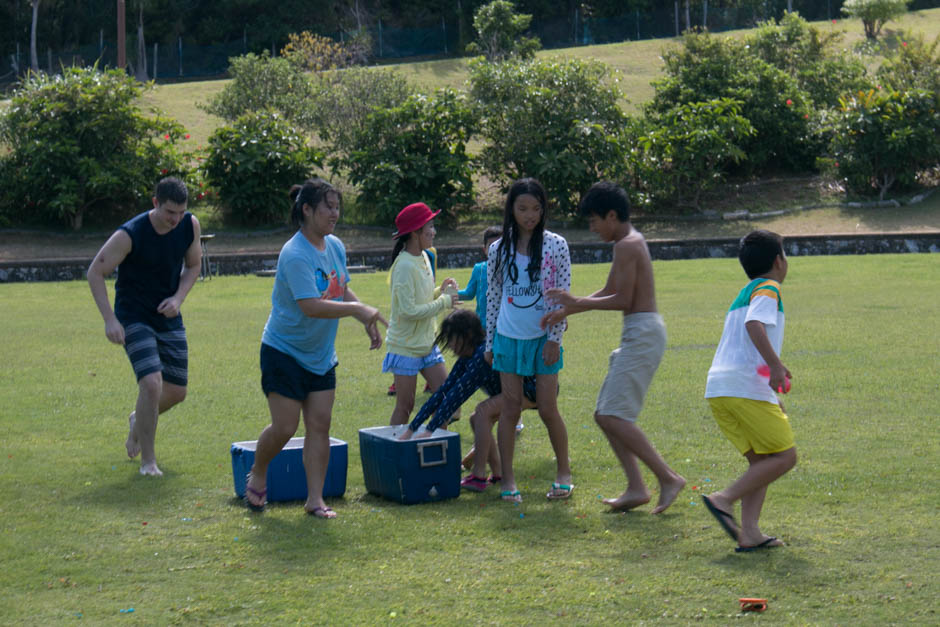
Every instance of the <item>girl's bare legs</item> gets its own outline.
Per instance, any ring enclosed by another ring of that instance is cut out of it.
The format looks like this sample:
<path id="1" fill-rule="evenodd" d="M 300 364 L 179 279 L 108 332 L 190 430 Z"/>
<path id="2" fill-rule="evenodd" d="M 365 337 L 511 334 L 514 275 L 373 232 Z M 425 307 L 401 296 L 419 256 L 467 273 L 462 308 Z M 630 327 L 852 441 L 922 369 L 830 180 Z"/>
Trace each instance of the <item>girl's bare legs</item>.
<path id="1" fill-rule="evenodd" d="M 443 384 L 447 377 L 446 365 L 443 363 L 437 363 L 423 369 L 421 373 L 428 383 L 432 395 Z"/>
<path id="2" fill-rule="evenodd" d="M 571 475 L 570 460 L 568 452 L 568 442 L 567 429 L 557 406 L 558 377 L 556 373 L 550 375 L 540 374 L 536 376 L 536 395 L 539 415 L 547 429 L 552 447 L 556 457 L 556 477 L 555 482 L 564 485 L 571 485 Z"/>
<path id="3" fill-rule="evenodd" d="M 402 375 L 394 374 L 394 380 L 396 391 L 396 404 L 390 419 L 390 425 L 401 425 L 409 422 L 409 418 L 414 407 L 416 387 L 417 375 Z"/>
<path id="4" fill-rule="evenodd" d="M 795 466 L 797 459 L 796 449 L 793 447 L 782 452 L 763 455 L 748 451 L 745 455 L 749 463 L 748 470 L 735 482 L 723 490 L 708 496 L 717 509 L 730 513 L 735 502 L 741 499 L 741 529 L 738 542 L 742 546 L 754 546 L 770 538 L 760 531 L 758 523 L 767 488 L 770 484 Z"/>
<path id="5" fill-rule="evenodd" d="M 267 398 L 272 421 L 262 432 L 257 442 L 254 461 L 250 474 L 250 480 L 248 485 L 256 494 L 266 491 L 266 476 L 268 464 L 283 448 L 296 431 L 299 424 L 302 402 L 271 392 Z M 262 505 L 264 502 L 257 502 L 251 491 L 247 491 L 246 496 L 253 505 Z"/>
<path id="6" fill-rule="evenodd" d="M 502 391 L 502 406 L 497 429 L 497 438 L 499 454 L 502 467 L 502 474 L 501 487 L 504 492 L 513 492 L 517 490 L 513 467 L 513 458 L 515 442 L 515 428 L 521 415 L 522 402 L 523 396 L 522 377 L 511 373 L 500 372 L 500 379 Z M 553 388 L 552 395 L 556 392 Z"/>
<path id="7" fill-rule="evenodd" d="M 471 416 L 470 420 L 474 433 L 474 454 L 471 472 L 475 477 L 486 478 L 486 464 L 489 463 L 493 476 L 502 476 L 502 471 L 498 449 L 492 434 L 492 426 L 498 422 L 501 411 L 503 401 L 501 393 L 479 403 Z"/>
<path id="8" fill-rule="evenodd" d="M 328 516 L 322 494 L 330 455 L 329 431 L 331 423 L 331 415 L 335 397 L 335 389 L 309 393 L 303 403 L 303 414 L 305 429 L 305 435 L 303 451 L 303 459 L 308 489 L 308 494 L 304 507 L 307 512 L 322 510 Z"/>

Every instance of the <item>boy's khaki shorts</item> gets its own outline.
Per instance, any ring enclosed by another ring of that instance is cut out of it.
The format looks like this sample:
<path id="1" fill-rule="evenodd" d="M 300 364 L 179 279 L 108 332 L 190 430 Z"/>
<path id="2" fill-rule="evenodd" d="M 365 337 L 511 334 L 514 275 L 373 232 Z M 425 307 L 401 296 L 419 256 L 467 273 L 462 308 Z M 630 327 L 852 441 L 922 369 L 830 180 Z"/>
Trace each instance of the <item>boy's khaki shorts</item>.
<path id="1" fill-rule="evenodd" d="M 711 407 L 713 415 L 722 432 L 743 455 L 752 449 L 755 454 L 770 454 L 784 451 L 796 446 L 788 419 L 778 404 L 769 402 L 736 397 L 717 397 L 707 399 Z"/>
<path id="2" fill-rule="evenodd" d="M 661 316 L 654 312 L 642 312 L 624 316 L 621 341 L 621 345 L 611 353 L 609 361 L 609 370 L 600 390 L 595 410 L 598 415 L 612 416 L 631 422 L 636 421 L 642 408 L 647 391 L 664 354 L 666 345 L 666 329 Z"/>

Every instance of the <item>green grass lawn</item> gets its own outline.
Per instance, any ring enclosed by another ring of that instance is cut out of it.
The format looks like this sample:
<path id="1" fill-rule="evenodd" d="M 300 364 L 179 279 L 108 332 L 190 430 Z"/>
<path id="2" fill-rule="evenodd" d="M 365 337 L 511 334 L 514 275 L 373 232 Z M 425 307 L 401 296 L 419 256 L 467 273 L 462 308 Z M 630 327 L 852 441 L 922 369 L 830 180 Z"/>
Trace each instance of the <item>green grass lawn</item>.
<path id="1" fill-rule="evenodd" d="M 109 345 L 85 283 L 0 284 L 4 323 L 0 335 L 0 421 L 4 433 L 0 469 L 0 615 L 4 624 L 58 624 L 83 619 L 94 624 L 393 623 L 530 624 L 554 620 L 572 624 L 731 622 L 738 614 L 738 597 L 768 597 L 769 610 L 753 619 L 772 624 L 936 624 L 938 587 L 938 374 L 937 257 L 914 255 L 792 258 L 783 294 L 788 320 L 783 359 L 795 377 L 786 404 L 797 439 L 800 464 L 771 488 L 761 526 L 789 546 L 762 554 L 739 554 L 700 504 L 699 494 L 727 484 L 743 470 L 742 460 L 717 431 L 701 393 L 727 307 L 746 279 L 734 259 L 655 262 L 659 305 L 669 329 L 669 344 L 640 423 L 663 455 L 690 483 L 665 515 L 608 514 L 598 499 L 621 492 L 626 481 L 591 414 L 609 352 L 617 344 L 620 322 L 616 312 L 582 314 L 570 320 L 559 404 L 568 426 L 575 487 L 571 501 L 548 503 L 544 496 L 555 471 L 545 428 L 527 411 L 515 461 L 525 502 L 520 506 L 500 503 L 494 490 L 435 504 L 400 506 L 365 493 L 359 458 L 357 429 L 387 423 L 394 402 L 384 394 L 390 378 L 379 373 L 383 352 L 370 352 L 360 325 L 345 319 L 340 326 L 337 400 L 331 434 L 350 443 L 346 497 L 330 501 L 340 517 L 328 522 L 304 516 L 300 503 L 276 504 L 253 516 L 233 496 L 229 449 L 231 442 L 254 439 L 269 419 L 259 382 L 258 343 L 270 306 L 271 279 L 226 276 L 197 284 L 183 308 L 190 339 L 191 380 L 189 400 L 162 418 L 156 445 L 163 479 L 142 478 L 124 452 L 126 418 L 136 395 L 131 370 L 120 348 Z M 352 286 L 364 300 L 388 310 L 385 274 L 355 275 Z M 603 283 L 607 265 L 575 266 L 573 291 L 585 294 Z M 456 427 L 465 450 L 470 438 L 466 412 Z M 470 269 L 451 272 L 463 284 Z"/>

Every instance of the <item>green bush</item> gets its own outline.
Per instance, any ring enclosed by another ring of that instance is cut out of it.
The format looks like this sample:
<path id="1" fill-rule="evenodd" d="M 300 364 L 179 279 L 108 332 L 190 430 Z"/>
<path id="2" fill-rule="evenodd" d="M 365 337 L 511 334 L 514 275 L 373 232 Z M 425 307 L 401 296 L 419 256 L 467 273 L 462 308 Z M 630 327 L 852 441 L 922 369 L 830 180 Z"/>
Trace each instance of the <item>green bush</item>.
<path id="1" fill-rule="evenodd" d="M 339 71 L 323 72 L 312 77 L 310 97 L 304 106 L 300 116 L 301 125 L 315 134 L 329 153 L 329 166 L 340 169 L 342 163 L 347 163 L 352 152 L 370 147 L 365 119 L 375 110 L 392 109 L 402 104 L 414 91 L 414 87 L 398 73 L 389 70 L 354 67 Z"/>
<path id="2" fill-rule="evenodd" d="M 651 183 L 653 196 L 672 196 L 678 205 L 689 205 L 698 209 L 701 193 L 724 181 L 724 167 L 728 162 L 738 163 L 747 157 L 739 145 L 755 132 L 750 122 L 740 115 L 739 103 L 726 99 L 681 105 L 657 117 L 648 135 L 640 138 L 640 144 L 645 152 L 646 174 L 645 179 Z"/>
<path id="3" fill-rule="evenodd" d="M 597 61 L 566 60 L 490 63 L 481 58 L 470 61 L 471 94 L 480 110 L 482 138 L 486 141 L 479 157 L 483 170 L 494 180 L 506 186 L 514 179 L 527 176 L 540 179 L 552 200 L 566 213 L 572 210 L 581 194 L 595 181 L 602 178 L 615 178 L 624 170 L 625 152 L 623 133 L 626 118 L 618 104 L 620 92 L 608 83 L 608 67 Z"/>
<path id="4" fill-rule="evenodd" d="M 275 111 L 263 110 L 244 114 L 232 124 L 219 127 L 209 138 L 209 152 L 202 166 L 206 181 L 217 197 L 223 220 L 227 225 L 246 226 L 263 226 L 286 223 L 289 217 L 289 205 L 287 193 L 291 185 L 306 179 L 316 167 L 322 165 L 322 153 L 306 145 L 305 138 L 295 130 Z"/>
<path id="5" fill-rule="evenodd" d="M 721 38 L 705 33 L 687 32 L 683 38 L 683 46 L 664 52 L 665 78 L 653 82 L 655 93 L 652 102 L 647 105 L 647 112 L 652 115 L 663 114 L 683 104 L 726 98 L 741 102 L 741 114 L 751 122 L 756 132 L 741 146 L 747 154 L 746 168 L 757 173 L 779 170 L 804 171 L 813 167 L 819 147 L 810 131 L 811 97 L 790 74 L 759 58 L 748 50 L 746 43 L 729 37 Z"/>
<path id="6" fill-rule="evenodd" d="M 905 14 L 910 0 L 846 0 L 841 10 L 847 16 L 861 19 L 867 39 L 876 39 L 879 35 L 884 24 Z"/>
<path id="7" fill-rule="evenodd" d="M 849 191 L 862 194 L 878 193 L 881 200 L 896 184 L 901 188 L 913 185 L 920 170 L 940 164 L 940 108 L 936 93 L 923 90 L 901 91 L 875 89 L 858 93 L 843 100 L 835 125 L 832 154 L 838 173 L 845 180 Z"/>
<path id="8" fill-rule="evenodd" d="M 452 211 L 458 204 L 469 205 L 473 198 L 471 161 L 466 151 L 466 143 L 474 130 L 476 122 L 474 112 L 463 96 L 450 89 L 442 89 L 430 97 L 413 95 L 397 106 L 387 109 L 376 108 L 366 119 L 358 147 L 340 161 L 341 165 L 349 174 L 350 181 L 359 187 L 360 194 L 356 203 L 357 218 L 379 224 L 391 224 L 396 214 L 409 203 L 421 201 L 438 210 L 443 210 L 445 219 L 454 217 Z"/>
<path id="9" fill-rule="evenodd" d="M 923 89 L 940 94 L 940 35 L 931 44 L 927 44 L 921 34 L 899 36 L 897 50 L 888 57 L 877 71 L 877 76 L 882 86 L 900 91 L 915 89 Z"/>
<path id="10" fill-rule="evenodd" d="M 205 111 L 231 122 L 246 113 L 268 109 L 276 110 L 285 118 L 295 124 L 303 124 L 303 113 L 311 94 L 310 81 L 299 65 L 293 64 L 284 57 L 273 58 L 265 50 L 260 56 L 250 53 L 230 59 L 229 73 L 232 79 L 226 86 L 207 103 L 200 105 Z"/>
<path id="11" fill-rule="evenodd" d="M 532 16 L 528 14 L 516 14 L 514 3 L 508 0 L 495 0 L 479 7 L 474 14 L 473 24 L 477 34 L 477 41 L 471 43 L 466 47 L 469 54 L 482 54 L 489 62 L 498 62 L 513 57 L 524 60 L 533 58 L 536 51 L 540 49 L 541 45 L 537 37 L 526 37 L 522 34 L 529 28 Z"/>
<path id="12" fill-rule="evenodd" d="M 745 44 L 749 53 L 788 73 L 809 96 L 815 106 L 820 108 L 836 106 L 840 96 L 871 86 L 865 66 L 857 56 L 843 53 L 838 47 L 842 39 L 842 32 L 824 32 L 811 25 L 796 13 L 786 13 L 780 21 L 769 20 L 760 24 L 752 36 L 747 37 Z"/>
<path id="13" fill-rule="evenodd" d="M 100 224 L 129 216 L 149 206 L 153 186 L 160 177 L 171 173 L 186 179 L 188 155 L 181 145 L 188 138 L 182 126 L 152 110 L 146 116 L 136 105 L 143 88 L 121 70 L 101 72 L 94 68 L 65 68 L 62 75 L 30 74 L 14 92 L 10 104 L 0 115 L 0 142 L 8 146 L 8 154 L 1 156 L 0 210 L 12 224 L 68 225 L 77 230 L 87 221 Z"/>

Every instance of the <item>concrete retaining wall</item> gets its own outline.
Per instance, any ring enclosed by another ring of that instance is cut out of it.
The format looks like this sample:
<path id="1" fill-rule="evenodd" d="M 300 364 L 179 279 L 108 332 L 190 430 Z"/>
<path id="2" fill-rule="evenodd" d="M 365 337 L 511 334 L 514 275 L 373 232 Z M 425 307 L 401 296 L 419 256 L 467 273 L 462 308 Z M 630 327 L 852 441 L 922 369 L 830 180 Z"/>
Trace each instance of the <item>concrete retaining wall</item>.
<path id="1" fill-rule="evenodd" d="M 940 253 L 940 231 L 933 232 L 904 234 L 856 234 L 795 236 L 785 238 L 785 248 L 789 256 L 826 255 L 851 255 L 893 253 Z M 91 259 L 75 259 L 53 259 L 12 262 L 0 262 L 0 282 L 49 281 L 83 280 Z M 737 237 L 681 240 L 652 240 L 648 242 L 652 258 L 662 260 L 733 257 L 737 255 Z M 210 265 L 213 274 L 226 275 L 250 274 L 262 270 L 276 269 L 277 252 L 241 254 L 210 254 Z M 480 260 L 480 246 L 439 248 L 439 267 L 447 268 L 470 267 Z M 600 243 L 577 243 L 569 245 L 573 263 L 602 263 L 611 261 L 611 245 Z M 391 260 L 391 246 L 387 249 L 348 251 L 348 264 L 371 266 L 381 269 L 389 268 Z"/>

